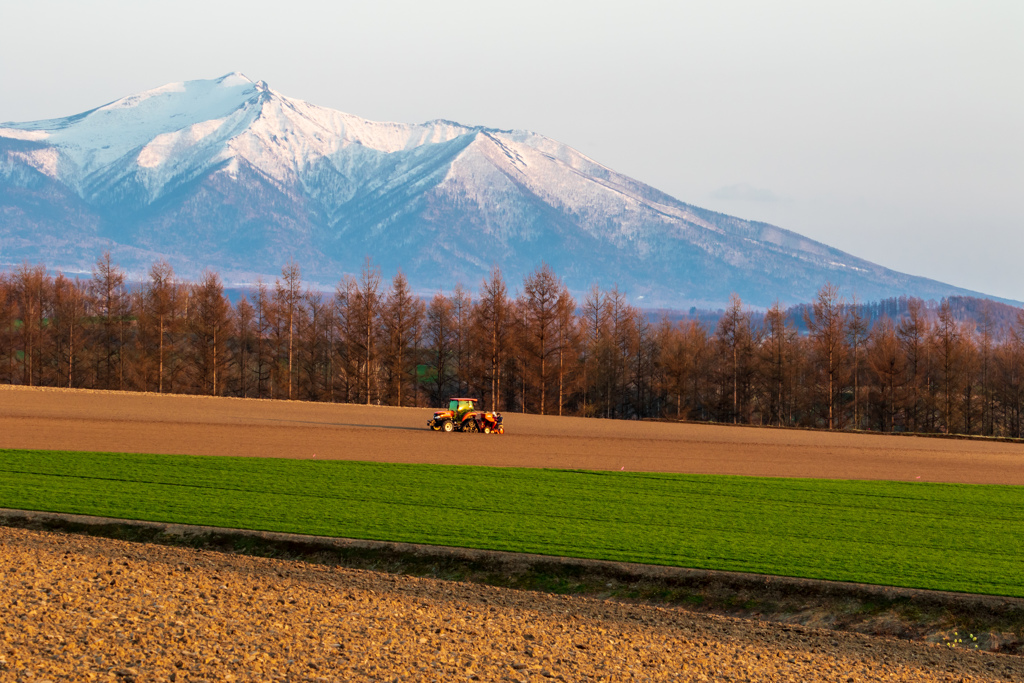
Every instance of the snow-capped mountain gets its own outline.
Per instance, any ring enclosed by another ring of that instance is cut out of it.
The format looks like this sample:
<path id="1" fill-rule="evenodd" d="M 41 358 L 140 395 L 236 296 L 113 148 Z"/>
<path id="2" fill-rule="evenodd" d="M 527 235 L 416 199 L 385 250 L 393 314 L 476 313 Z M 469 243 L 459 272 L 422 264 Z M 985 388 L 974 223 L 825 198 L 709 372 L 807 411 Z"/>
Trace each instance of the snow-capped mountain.
<path id="1" fill-rule="evenodd" d="M 417 125 L 373 122 L 290 98 L 235 72 L 218 79 L 168 84 L 68 118 L 0 125 L 0 265 L 29 261 L 68 271 L 87 271 L 105 249 L 132 274 L 141 277 L 156 258 L 167 258 L 182 277 L 194 277 L 208 267 L 233 284 L 274 277 L 289 258 L 301 265 L 305 282 L 333 285 L 345 273 L 357 273 L 368 254 L 387 276 L 400 267 L 418 292 L 448 290 L 459 280 L 474 290 L 495 263 L 501 267 L 512 289 L 544 260 L 577 292 L 617 283 L 633 300 L 650 307 L 720 306 L 735 292 L 752 305 L 808 301 L 826 281 L 866 300 L 905 294 L 931 298 L 972 292 L 891 271 L 781 228 L 737 219 L 691 206 L 603 166 L 567 146 L 532 132 L 498 130 L 438 120 Z"/>

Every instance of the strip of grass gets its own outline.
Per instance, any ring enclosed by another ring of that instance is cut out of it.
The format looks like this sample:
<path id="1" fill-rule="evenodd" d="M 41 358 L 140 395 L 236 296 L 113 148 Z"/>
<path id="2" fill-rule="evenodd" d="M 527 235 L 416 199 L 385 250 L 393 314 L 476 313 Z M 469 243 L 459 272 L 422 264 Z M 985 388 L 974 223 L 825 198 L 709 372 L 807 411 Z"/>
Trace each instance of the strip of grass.
<path id="1" fill-rule="evenodd" d="M 741 477 L 283 460 L 272 459 L 0 450 L 0 507 L 167 522 L 524 552 L 1024 597 L 1024 487 Z"/>

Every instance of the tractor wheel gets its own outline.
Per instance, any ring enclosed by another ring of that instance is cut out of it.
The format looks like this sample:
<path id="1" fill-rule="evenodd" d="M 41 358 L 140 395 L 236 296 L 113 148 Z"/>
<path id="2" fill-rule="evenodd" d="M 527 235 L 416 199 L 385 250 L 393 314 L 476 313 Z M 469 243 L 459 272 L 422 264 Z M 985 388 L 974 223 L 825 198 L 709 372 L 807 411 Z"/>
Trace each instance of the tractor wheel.
<path id="1" fill-rule="evenodd" d="M 483 432 L 486 434 L 490 434 L 491 432 L 492 431 L 490 426 L 489 425 L 485 425 Z"/>
<path id="2" fill-rule="evenodd" d="M 471 433 L 475 433 L 479 430 L 476 423 L 475 420 L 468 420 L 464 422 L 463 431 L 466 432 Z"/>
<path id="3" fill-rule="evenodd" d="M 455 427 L 454 423 L 450 420 L 444 420 L 441 428 L 444 432 L 449 433 L 453 432 Z"/>

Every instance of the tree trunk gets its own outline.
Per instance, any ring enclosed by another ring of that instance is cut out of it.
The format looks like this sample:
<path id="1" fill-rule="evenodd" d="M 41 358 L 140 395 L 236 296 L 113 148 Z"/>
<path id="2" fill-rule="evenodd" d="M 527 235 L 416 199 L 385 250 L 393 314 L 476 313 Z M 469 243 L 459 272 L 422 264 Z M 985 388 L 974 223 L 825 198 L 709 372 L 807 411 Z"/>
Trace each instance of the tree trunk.
<path id="1" fill-rule="evenodd" d="M 162 314 L 159 319 L 159 333 L 160 337 L 159 344 L 159 358 L 158 381 L 158 393 L 163 393 L 164 357 L 164 317 Z"/>
<path id="2" fill-rule="evenodd" d="M 68 381 L 68 388 L 72 388 L 73 384 L 74 347 L 74 316 L 72 316 L 72 320 L 70 321 L 69 332 L 69 348 L 68 352 L 69 356 Z"/>

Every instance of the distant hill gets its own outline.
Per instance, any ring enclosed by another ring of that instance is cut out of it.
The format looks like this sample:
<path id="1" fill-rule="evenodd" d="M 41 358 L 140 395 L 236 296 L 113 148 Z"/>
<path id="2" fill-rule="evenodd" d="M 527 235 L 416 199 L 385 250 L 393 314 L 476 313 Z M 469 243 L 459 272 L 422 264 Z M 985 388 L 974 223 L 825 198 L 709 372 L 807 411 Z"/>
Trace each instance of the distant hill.
<path id="1" fill-rule="evenodd" d="M 993 334 L 999 334 L 1008 330 L 1016 323 L 1020 308 L 995 300 L 964 296 L 948 297 L 951 312 L 956 320 L 975 324 L 980 328 L 987 319 Z M 888 318 L 895 322 L 907 314 L 912 297 L 897 297 L 874 302 L 859 303 L 857 307 L 862 316 L 871 324 L 882 318 Z M 789 314 L 801 331 L 805 331 L 804 314 L 810 307 L 810 303 L 791 307 Z M 937 316 L 941 302 L 933 300 L 924 301 L 919 300 L 927 318 L 933 321 Z"/>
<path id="2" fill-rule="evenodd" d="M 954 296 L 947 299 L 954 317 L 958 322 L 974 324 L 979 331 L 986 321 L 993 335 L 998 337 L 1004 335 L 1016 324 L 1022 309 L 999 301 L 975 297 Z M 878 301 L 857 303 L 856 309 L 867 322 L 869 327 L 880 319 L 887 318 L 896 323 L 907 314 L 912 300 L 919 303 L 927 319 L 935 321 L 942 301 L 916 299 L 912 297 L 894 297 Z M 694 320 L 713 332 L 724 313 L 725 309 L 702 309 L 692 308 L 687 311 L 668 309 L 651 309 L 646 311 L 650 319 L 657 320 L 665 318 L 674 322 Z M 812 303 L 802 303 L 785 308 L 787 320 L 802 334 L 808 332 L 804 317 L 811 312 Z M 755 325 L 760 325 L 765 317 L 762 311 L 748 309 L 747 314 Z"/>

